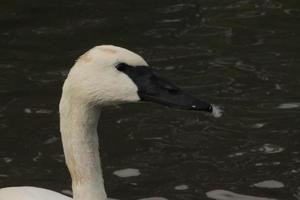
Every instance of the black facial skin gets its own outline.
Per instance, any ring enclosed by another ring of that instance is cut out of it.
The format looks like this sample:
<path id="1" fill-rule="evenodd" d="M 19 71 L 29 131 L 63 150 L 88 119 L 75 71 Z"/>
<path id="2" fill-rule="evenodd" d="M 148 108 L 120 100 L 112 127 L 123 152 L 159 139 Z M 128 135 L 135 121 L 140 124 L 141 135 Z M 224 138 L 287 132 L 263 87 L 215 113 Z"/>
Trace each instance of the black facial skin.
<path id="1" fill-rule="evenodd" d="M 121 63 L 116 66 L 116 69 L 124 73 L 131 78 L 133 82 L 137 85 L 138 89 L 138 94 L 142 101 L 147 101 L 165 105 L 167 106 L 180 108 L 180 109 L 201 111 L 212 112 L 212 105 L 206 102 L 200 100 L 188 94 L 187 94 L 175 85 L 163 78 L 158 76 L 152 71 L 150 67 L 146 66 L 137 66 L 133 67 L 124 63 Z"/>

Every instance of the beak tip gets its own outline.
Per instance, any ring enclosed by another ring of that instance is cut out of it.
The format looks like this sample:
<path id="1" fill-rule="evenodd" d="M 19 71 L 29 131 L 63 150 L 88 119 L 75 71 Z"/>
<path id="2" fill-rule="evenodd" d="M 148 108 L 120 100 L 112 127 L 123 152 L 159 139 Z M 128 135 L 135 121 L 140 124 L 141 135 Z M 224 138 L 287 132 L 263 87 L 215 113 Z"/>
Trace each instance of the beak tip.
<path id="1" fill-rule="evenodd" d="M 213 112 L 213 106 L 211 105 L 210 104 L 207 111 L 211 113 Z"/>
<path id="2" fill-rule="evenodd" d="M 213 112 L 213 107 L 210 103 L 209 105 L 204 107 L 201 105 L 202 106 L 193 105 L 191 106 L 191 110 L 200 111 L 205 111 L 211 113 Z"/>

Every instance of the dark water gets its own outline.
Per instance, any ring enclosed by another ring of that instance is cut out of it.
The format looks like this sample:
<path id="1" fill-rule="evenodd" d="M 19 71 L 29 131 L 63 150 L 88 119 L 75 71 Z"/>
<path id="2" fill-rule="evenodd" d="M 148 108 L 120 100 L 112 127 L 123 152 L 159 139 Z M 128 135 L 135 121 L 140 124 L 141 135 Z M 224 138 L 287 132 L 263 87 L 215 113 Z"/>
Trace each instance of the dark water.
<path id="1" fill-rule="evenodd" d="M 287 200 L 300 198 L 300 58 L 300 3 L 296 0 L 209 0 L 187 1 L 178 0 L 126 1 L 30 1 L 2 0 L 0 4 L 0 178 L 0 186 L 30 185 L 48 188 L 58 191 L 70 190 L 70 178 L 64 163 L 58 124 L 58 104 L 63 80 L 77 57 L 89 48 L 99 44 L 115 44 L 140 53 L 156 70 L 193 94 L 221 106 L 225 112 L 223 116 L 217 119 L 200 113 L 173 110 L 150 104 L 123 105 L 104 109 L 100 128 L 101 134 L 101 151 L 107 192 L 111 197 L 126 200 L 158 196 L 174 200 L 189 200 L 208 199 L 205 192 L 220 189 L 246 195 Z M 136 177 L 122 178 L 113 175 L 113 171 L 128 168 L 140 169 L 141 175 Z M 174 190 L 177 185 L 188 185 L 187 190 Z M 273 179 L 261 188 L 253 185 Z M 228 195 L 228 199 L 243 199 L 238 197 Z"/>

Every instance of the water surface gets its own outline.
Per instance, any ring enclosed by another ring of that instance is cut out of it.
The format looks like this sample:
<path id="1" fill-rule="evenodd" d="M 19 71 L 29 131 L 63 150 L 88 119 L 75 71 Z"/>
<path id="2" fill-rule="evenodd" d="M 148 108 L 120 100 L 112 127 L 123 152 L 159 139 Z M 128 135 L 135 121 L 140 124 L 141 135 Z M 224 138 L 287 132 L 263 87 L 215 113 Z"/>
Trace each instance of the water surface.
<path id="1" fill-rule="evenodd" d="M 213 198 L 234 199 L 300 199 L 300 94 L 299 89 L 300 3 L 295 0 L 236 0 L 160 1 L 156 0 L 148 1 L 127 0 L 119 1 L 34 1 L 2 0 L 0 8 L 0 149 L 0 186 L 32 185 L 70 193 L 70 178 L 64 163 L 58 123 L 58 104 L 63 80 L 77 57 L 93 46 L 100 44 L 113 44 L 125 47 L 141 54 L 155 70 L 198 97 L 220 106 L 224 111 L 222 118 L 214 118 L 201 113 L 173 110 L 150 104 L 131 104 L 105 108 L 102 113 L 101 124 L 99 128 L 101 149 L 106 189 L 110 197 L 125 200 L 149 198 L 180 200 L 193 200 Z M 113 172 L 134 169 L 139 172 L 136 176 L 118 177 Z M 273 187 L 274 183 L 283 187 Z M 175 187 L 184 186 L 184 190 Z"/>

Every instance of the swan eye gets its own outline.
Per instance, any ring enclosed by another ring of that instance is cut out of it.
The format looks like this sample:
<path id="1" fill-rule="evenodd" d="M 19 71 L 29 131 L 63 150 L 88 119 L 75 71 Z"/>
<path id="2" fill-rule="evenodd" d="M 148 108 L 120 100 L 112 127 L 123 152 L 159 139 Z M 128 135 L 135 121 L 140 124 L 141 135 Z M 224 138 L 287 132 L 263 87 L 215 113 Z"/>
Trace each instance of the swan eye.
<path id="1" fill-rule="evenodd" d="M 120 63 L 116 65 L 115 68 L 119 71 L 125 71 L 128 66 L 128 65 L 124 63 Z"/>

